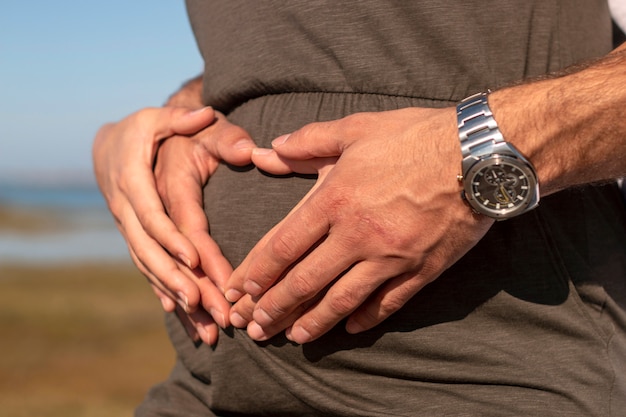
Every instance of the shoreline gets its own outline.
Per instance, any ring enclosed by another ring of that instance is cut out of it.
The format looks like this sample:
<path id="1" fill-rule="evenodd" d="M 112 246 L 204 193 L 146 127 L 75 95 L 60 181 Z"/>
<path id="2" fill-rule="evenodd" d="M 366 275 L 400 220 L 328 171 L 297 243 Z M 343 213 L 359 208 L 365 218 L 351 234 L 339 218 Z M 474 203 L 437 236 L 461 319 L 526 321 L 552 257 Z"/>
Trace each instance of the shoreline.
<path id="1" fill-rule="evenodd" d="M 112 217 L 106 209 L 101 207 L 40 207 L 9 205 L 0 205 L 0 264 L 54 264 L 75 263 L 83 261 L 96 262 L 120 262 L 131 261 L 126 244 L 115 225 Z"/>

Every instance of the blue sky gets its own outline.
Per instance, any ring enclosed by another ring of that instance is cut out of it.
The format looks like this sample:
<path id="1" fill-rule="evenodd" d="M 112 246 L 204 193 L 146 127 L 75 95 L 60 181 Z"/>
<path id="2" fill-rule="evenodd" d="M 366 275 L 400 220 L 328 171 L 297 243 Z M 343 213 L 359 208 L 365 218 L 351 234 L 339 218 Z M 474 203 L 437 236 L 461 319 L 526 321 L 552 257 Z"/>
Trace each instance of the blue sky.
<path id="1" fill-rule="evenodd" d="M 0 180 L 31 178 L 48 178 L 60 175 L 91 175 L 90 146 L 97 128 L 106 121 L 116 120 L 144 106 L 157 106 L 186 79 L 200 73 L 202 65 L 187 19 L 183 0 L 109 0 L 105 1 L 73 0 L 13 0 L 4 2 L 0 11 L 0 150 Z M 626 11 L 622 11 L 623 16 L 626 24 Z"/>
<path id="2" fill-rule="evenodd" d="M 90 146 L 96 131 L 104 122 L 117 120 L 142 107 L 159 105 L 185 80 L 201 72 L 202 63 L 188 23 L 183 0 L 111 0 L 95 2 L 86 0 L 47 0 L 25 1 L 4 1 L 0 15 L 0 171 L 0 180 L 35 178 L 48 179 L 55 176 L 91 176 Z"/>

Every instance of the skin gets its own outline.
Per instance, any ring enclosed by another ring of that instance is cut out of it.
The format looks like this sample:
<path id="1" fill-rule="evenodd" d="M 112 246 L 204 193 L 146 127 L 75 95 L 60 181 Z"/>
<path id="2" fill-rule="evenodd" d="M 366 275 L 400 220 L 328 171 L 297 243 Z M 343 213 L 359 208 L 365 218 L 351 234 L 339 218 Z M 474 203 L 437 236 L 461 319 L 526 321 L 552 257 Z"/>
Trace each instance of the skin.
<path id="1" fill-rule="evenodd" d="M 225 300 L 221 289 L 232 271 L 232 268 L 208 233 L 208 222 L 202 209 L 202 187 L 222 159 L 236 165 L 248 165 L 255 144 L 245 130 L 231 124 L 220 114 L 209 108 L 203 107 L 200 101 L 201 80 L 197 78 L 188 83 L 161 108 L 147 108 L 130 115 L 119 122 L 106 124 L 97 133 L 93 146 L 94 169 L 99 186 L 116 221 L 116 225 L 126 240 L 131 257 L 138 268 L 148 279 L 166 311 L 176 311 L 192 337 L 213 345 L 217 342 L 218 326 L 225 327 L 229 325 L 230 304 Z"/>
<path id="2" fill-rule="evenodd" d="M 462 186 L 456 180 L 461 163 L 454 108 L 440 109 L 411 108 L 387 112 L 356 114 L 336 121 L 312 124 L 274 141 L 272 150 L 255 148 L 249 136 L 218 114 L 211 125 L 195 129 L 172 129 L 174 121 L 130 118 L 106 129 L 93 148 L 98 180 L 137 263 L 155 287 L 167 311 L 173 298 L 186 309 L 189 323 L 211 333 L 202 340 L 214 344 L 218 334 L 213 319 L 223 317 L 219 324 L 246 327 L 251 338 L 262 341 L 284 330 L 290 339 L 301 344 L 317 339 L 344 318 L 348 318 L 346 328 L 352 334 L 369 329 L 386 319 L 478 242 L 494 221 L 473 214 L 458 196 Z M 490 105 L 505 138 L 516 146 L 536 166 L 543 196 L 572 186 L 617 178 L 626 173 L 626 121 L 621 112 L 626 104 L 626 81 L 625 46 L 621 47 L 604 59 L 561 76 L 504 89 L 490 94 Z M 315 186 L 295 208 L 259 242 L 232 275 L 210 237 L 202 208 L 201 188 L 221 159 L 242 164 L 252 161 L 260 168 L 277 174 L 291 172 L 320 173 Z M 161 142 L 154 177 L 151 170 L 154 142 Z M 198 103 L 199 92 L 183 87 L 182 92 Z M 127 185 L 131 172 L 142 172 L 133 188 Z M 146 203 L 135 200 L 133 191 L 142 191 Z M 122 146 L 144 136 L 137 146 Z M 229 310 L 222 293 L 235 305 Z M 189 274 L 201 265 L 202 274 Z M 124 168 L 114 161 L 126 160 Z"/>
<path id="3" fill-rule="evenodd" d="M 454 108 L 433 110 L 413 108 L 373 114 L 356 114 L 337 121 L 312 124 L 274 141 L 273 152 L 254 152 L 252 161 L 261 169 L 277 172 L 297 169 L 291 161 L 338 157 L 336 165 L 319 177 L 314 192 L 256 245 L 230 278 L 226 294 L 229 301 L 237 301 L 240 294 L 249 294 L 257 301 L 255 305 L 244 299 L 235 304 L 230 315 L 234 325 L 247 326 L 249 335 L 256 340 L 265 340 L 283 330 L 291 341 L 305 343 L 316 339 L 347 317 L 346 331 L 356 333 L 372 328 L 390 316 L 426 285 L 435 279 L 479 241 L 493 223 L 490 219 L 472 215 L 459 198 L 460 184 L 455 181 L 461 162 Z M 536 165 L 543 196 L 576 185 L 613 179 L 626 174 L 626 130 L 626 123 L 621 112 L 626 102 L 626 95 L 621 86 L 626 85 L 626 48 L 622 47 L 601 61 L 563 77 L 539 81 L 499 91 L 490 96 L 490 105 L 505 137 Z"/>

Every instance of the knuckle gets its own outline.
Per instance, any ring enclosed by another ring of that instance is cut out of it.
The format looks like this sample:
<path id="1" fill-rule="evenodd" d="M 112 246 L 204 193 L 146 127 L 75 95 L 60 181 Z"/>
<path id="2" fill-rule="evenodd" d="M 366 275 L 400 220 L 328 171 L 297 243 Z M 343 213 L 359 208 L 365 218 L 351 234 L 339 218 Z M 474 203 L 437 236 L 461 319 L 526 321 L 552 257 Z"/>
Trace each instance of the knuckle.
<path id="1" fill-rule="evenodd" d="M 381 301 L 378 315 L 380 320 L 384 319 L 397 311 L 405 304 L 407 300 L 411 298 L 414 293 L 407 288 L 402 286 L 396 289 L 393 294 L 386 297 Z"/>
<path id="2" fill-rule="evenodd" d="M 380 306 L 374 305 L 370 305 L 366 307 L 368 308 L 363 309 L 359 312 L 360 316 L 358 321 L 362 324 L 368 327 L 377 324 L 382 321 L 384 316 L 381 312 Z"/>
<path id="3" fill-rule="evenodd" d="M 380 315 L 380 319 L 385 318 L 389 316 L 399 310 L 404 304 L 406 300 L 401 300 L 397 298 L 393 298 L 385 301 L 381 304 Z"/>
<path id="4" fill-rule="evenodd" d="M 318 289 L 315 282 L 309 274 L 297 273 L 292 273 L 285 281 L 285 283 L 288 287 L 288 290 L 292 296 L 299 300 L 304 300 L 310 298 L 317 293 Z"/>
<path id="5" fill-rule="evenodd" d="M 322 198 L 320 200 L 324 202 L 319 207 L 326 219 L 331 219 L 335 222 L 343 221 L 352 223 L 354 218 L 352 214 L 353 209 L 352 204 L 354 203 L 352 195 L 344 189 L 332 187 L 329 187 L 329 189 L 324 191 Z"/>
<path id="6" fill-rule="evenodd" d="M 116 222 L 121 223 L 121 219 L 124 205 L 124 199 L 117 196 L 107 196 L 107 204 L 111 213 L 116 221 Z"/>
<path id="7" fill-rule="evenodd" d="M 136 257 L 139 263 L 141 263 L 144 267 L 142 273 L 150 277 L 154 277 L 156 279 L 152 282 L 160 281 L 152 271 L 149 264 L 147 264 L 146 259 L 148 260 L 149 252 L 141 246 L 133 248 Z"/>
<path id="8" fill-rule="evenodd" d="M 252 312 L 250 319 L 255 321 L 260 326 L 266 330 L 269 330 L 275 326 L 277 322 L 280 322 L 289 312 L 285 306 L 272 297 L 263 297 Z"/>
<path id="9" fill-rule="evenodd" d="M 201 183 L 205 183 L 208 178 L 209 173 L 215 170 L 219 161 L 224 159 L 218 149 L 220 146 L 210 142 L 206 143 L 195 139 L 185 145 L 189 146 L 189 159 L 193 168 L 194 166 L 197 171 L 192 176 L 198 176 Z M 188 171 L 185 175 L 189 175 L 192 171 Z"/>
<path id="10" fill-rule="evenodd" d="M 346 137 L 358 137 L 362 136 L 364 130 L 368 129 L 369 120 L 371 117 L 370 113 L 356 113 L 339 120 L 341 130 L 346 133 Z"/>
<path id="11" fill-rule="evenodd" d="M 295 132 L 302 140 L 306 141 L 310 138 L 316 136 L 318 129 L 320 125 L 319 123 L 311 123 L 306 125 L 301 128 L 296 132 Z"/>
<path id="12" fill-rule="evenodd" d="M 146 245 L 136 244 L 132 244 L 132 249 L 136 258 L 143 266 L 145 271 L 150 275 L 156 278 L 156 276 L 153 271 L 152 265 L 149 264 L 150 255 L 150 251 L 146 247 Z M 160 281 L 160 279 L 157 280 Z"/>
<path id="13" fill-rule="evenodd" d="M 348 249 L 356 247 L 360 247 L 364 249 L 374 244 L 377 245 L 377 250 L 382 250 L 385 248 L 379 244 L 387 243 L 381 237 L 381 230 L 372 219 L 361 215 L 354 215 L 350 221 L 350 234 L 343 234 L 339 236 L 342 247 Z"/>
<path id="14" fill-rule="evenodd" d="M 111 181 L 112 184 L 116 184 L 120 191 L 125 195 L 129 195 L 129 190 L 132 186 L 132 181 L 131 177 L 125 169 L 119 173 L 119 175 Z"/>
<path id="15" fill-rule="evenodd" d="M 329 330 L 329 326 L 333 323 L 327 323 L 319 317 L 313 316 L 309 316 L 306 320 L 306 324 L 303 323 L 303 328 L 306 328 L 307 332 L 311 335 L 311 337 L 315 338 L 323 334 Z"/>
<path id="16" fill-rule="evenodd" d="M 148 210 L 137 214 L 138 219 L 140 223 L 147 232 L 152 236 L 154 234 L 151 232 L 158 230 L 158 221 L 160 213 L 154 210 Z"/>
<path id="17" fill-rule="evenodd" d="M 225 143 L 237 141 L 243 137 L 248 137 L 246 130 L 239 126 L 231 123 L 227 121 L 224 125 L 224 131 L 225 129 L 224 135 L 219 135 Z"/>
<path id="18" fill-rule="evenodd" d="M 395 290 L 392 294 L 379 295 L 365 306 L 365 308 L 359 309 L 358 320 L 356 320 L 367 327 L 371 327 L 381 322 L 399 310 L 414 293 L 404 288 L 400 291 Z"/>
<path id="19" fill-rule="evenodd" d="M 296 249 L 296 245 L 289 235 L 282 233 L 277 233 L 272 239 L 270 243 L 270 249 L 273 257 L 274 257 L 280 262 L 285 262 L 290 263 L 296 260 L 299 255 Z"/>
<path id="20" fill-rule="evenodd" d="M 327 123 L 319 122 L 317 123 L 310 123 L 291 133 L 289 141 L 286 143 L 301 147 L 300 148 L 303 157 L 307 159 L 312 158 L 316 156 L 306 144 L 315 143 L 322 130 Z M 305 146 L 299 146 L 301 144 Z"/>
<path id="21" fill-rule="evenodd" d="M 266 301 L 266 304 L 262 307 L 265 312 L 273 319 L 280 317 L 288 313 L 288 310 L 276 300 L 271 298 Z"/>
<path id="22" fill-rule="evenodd" d="M 328 203 L 329 209 L 336 213 L 340 212 L 347 207 L 351 208 L 354 203 L 353 199 L 354 195 L 344 188 L 342 187 L 335 187 L 329 189 L 326 193 L 325 198 L 328 199 Z"/>
<path id="23" fill-rule="evenodd" d="M 335 314 L 339 316 L 344 316 L 352 312 L 357 306 L 358 300 L 358 296 L 352 291 L 343 290 L 341 291 L 335 291 L 329 292 L 327 296 L 328 300 L 328 304 L 331 310 Z"/>
<path id="24" fill-rule="evenodd" d="M 246 277 L 252 279 L 257 284 L 264 289 L 276 280 L 276 275 L 271 267 L 267 264 L 263 262 L 259 261 L 254 261 L 250 266 L 246 274 Z"/>
<path id="25" fill-rule="evenodd" d="M 137 187 L 141 185 L 135 171 L 131 169 L 122 169 L 116 177 L 112 182 L 113 184 L 117 184 L 117 186 L 123 195 L 128 196 L 132 195 L 136 191 Z"/>

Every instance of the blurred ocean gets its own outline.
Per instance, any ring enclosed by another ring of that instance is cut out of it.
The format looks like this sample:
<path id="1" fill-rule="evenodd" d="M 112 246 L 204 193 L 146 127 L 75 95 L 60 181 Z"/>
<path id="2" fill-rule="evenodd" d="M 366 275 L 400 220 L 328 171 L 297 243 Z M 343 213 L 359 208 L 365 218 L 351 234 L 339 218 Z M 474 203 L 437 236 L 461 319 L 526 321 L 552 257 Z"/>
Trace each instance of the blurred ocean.
<path id="1" fill-rule="evenodd" d="M 126 246 L 116 227 L 103 199 L 96 186 L 89 181 L 75 181 L 71 183 L 29 184 L 5 182 L 0 182 L 0 211 L 4 217 L 4 221 L 0 223 L 0 264 L 31 263 L 61 263 L 91 261 L 101 262 L 130 261 Z"/>

